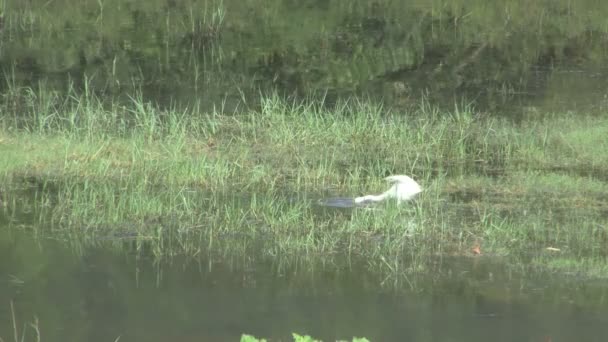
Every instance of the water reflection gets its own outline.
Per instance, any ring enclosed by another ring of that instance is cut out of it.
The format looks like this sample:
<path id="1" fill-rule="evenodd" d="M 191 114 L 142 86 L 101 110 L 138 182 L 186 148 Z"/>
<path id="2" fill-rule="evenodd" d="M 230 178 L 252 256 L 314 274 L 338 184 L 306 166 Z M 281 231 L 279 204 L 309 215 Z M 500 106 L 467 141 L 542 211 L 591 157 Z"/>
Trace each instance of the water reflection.
<path id="1" fill-rule="evenodd" d="M 326 199 L 322 199 L 318 201 L 319 204 L 323 206 L 329 207 L 342 208 L 350 208 L 355 207 L 355 203 L 353 198 L 328 198 Z"/>
<path id="2" fill-rule="evenodd" d="M 362 335 L 374 341 L 547 341 L 603 341 L 608 331 L 608 305 L 605 301 L 608 283 L 587 283 L 574 279 L 556 280 L 523 275 L 506 269 L 491 259 L 442 259 L 433 275 L 416 277 L 395 287 L 384 285 L 373 274 L 357 266 L 307 267 L 278 267 L 270 262 L 246 266 L 243 260 L 214 260 L 203 257 L 196 260 L 175 258 L 158 263 L 148 259 L 101 247 L 86 250 L 82 255 L 77 255 L 60 242 L 48 240 L 37 241 L 26 233 L 2 228 L 0 232 L 0 304 L 0 330 L 5 341 L 11 339 L 12 323 L 8 302 L 14 301 L 19 328 L 38 317 L 42 339 L 46 341 L 111 341 L 115 340 L 178 341 L 235 341 L 243 332 L 279 340 L 288 340 L 291 332 L 305 333 L 328 341 Z"/>
<path id="3" fill-rule="evenodd" d="M 31 6 L 26 2 L 15 1 L 3 11 L 0 24 L 0 37 L 5 47 L 1 52 L 3 65 L 10 66 L 3 75 L 8 81 L 0 87 L 24 86 L 36 89 L 45 83 L 51 92 L 74 88 L 84 91 L 124 96 L 126 100 L 141 91 L 145 100 L 168 107 L 200 105 L 202 112 L 221 108 L 225 113 L 242 112 L 244 106 L 256 107 L 260 92 L 277 92 L 305 99 L 317 96 L 331 104 L 342 98 L 367 96 L 399 111 L 416 108 L 425 93 L 430 103 L 452 111 L 455 104 L 473 104 L 482 111 L 516 117 L 554 111 L 601 112 L 607 107 L 606 92 L 605 18 L 601 15 L 606 9 L 604 3 L 559 1 L 532 5 L 523 2 L 499 1 L 481 4 L 469 1 L 378 2 L 324 1 L 309 2 L 267 1 L 264 7 L 232 0 L 182 3 L 148 2 L 133 0 L 142 5 L 129 8 L 106 6 L 104 15 L 94 14 L 86 4 Z M 30 27 L 38 27 L 43 34 L 35 34 Z M 9 97 L 7 102 L 12 106 L 19 102 Z"/>

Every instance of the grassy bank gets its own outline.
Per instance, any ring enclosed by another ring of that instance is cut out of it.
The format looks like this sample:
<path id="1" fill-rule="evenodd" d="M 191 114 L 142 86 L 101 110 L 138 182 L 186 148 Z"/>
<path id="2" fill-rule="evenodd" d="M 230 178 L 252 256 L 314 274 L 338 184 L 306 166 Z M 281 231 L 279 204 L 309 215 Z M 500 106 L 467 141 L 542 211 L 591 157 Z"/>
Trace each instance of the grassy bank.
<path id="1" fill-rule="evenodd" d="M 547 115 L 517 123 L 482 115 L 464 107 L 444 114 L 423 103 L 415 113 L 387 113 L 377 106 L 355 101 L 328 109 L 318 105 L 293 104 L 272 96 L 262 99 L 262 107 L 236 115 L 158 109 L 134 98 L 128 105 L 102 104 L 92 94 L 63 98 L 16 88 L 4 105 L 0 125 L 0 170 L 3 211 L 13 224 L 22 224 L 40 234 L 61 237 L 78 246 L 91 243 L 111 243 L 147 251 L 159 256 L 207 252 L 245 256 L 296 259 L 366 258 L 370 266 L 393 273 L 422 270 L 431 257 L 447 255 L 472 255 L 472 247 L 479 246 L 483 256 L 510 256 L 522 261 L 606 277 L 608 190 L 608 118 L 568 114 Z M 410 174 L 426 189 L 417 201 L 401 207 L 389 204 L 370 209 L 340 210 L 321 207 L 316 201 L 325 197 L 379 193 L 387 187 L 381 178 L 391 174 Z"/>

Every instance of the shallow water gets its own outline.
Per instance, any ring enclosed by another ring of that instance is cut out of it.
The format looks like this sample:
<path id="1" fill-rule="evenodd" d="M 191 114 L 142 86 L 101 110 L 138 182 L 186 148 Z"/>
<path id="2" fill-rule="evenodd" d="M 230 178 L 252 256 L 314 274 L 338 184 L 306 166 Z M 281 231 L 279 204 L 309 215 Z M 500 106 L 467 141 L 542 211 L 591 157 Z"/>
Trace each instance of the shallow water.
<path id="1" fill-rule="evenodd" d="M 354 199 L 353 198 L 343 197 L 338 197 L 334 198 L 330 198 L 322 199 L 318 201 L 318 204 L 325 207 L 346 208 L 351 208 L 355 207 Z"/>
<path id="2" fill-rule="evenodd" d="M 399 282 L 378 277 L 354 266 L 317 266 L 278 265 L 271 262 L 249 264 L 240 260 L 213 260 L 204 256 L 193 259 L 175 258 L 158 262 L 110 248 L 90 248 L 80 252 L 60 241 L 33 238 L 28 232 L 2 227 L 0 237 L 0 335 L 5 341 L 14 340 L 9 302 L 13 303 L 19 335 L 25 327 L 27 340 L 34 340 L 34 331 L 26 325 L 38 318 L 42 341 L 162 341 L 236 341 L 242 333 L 279 340 L 288 340 L 291 332 L 304 333 L 328 341 L 363 336 L 373 341 L 603 341 L 608 334 L 608 284 L 573 278 L 524 274 L 508 269 L 497 260 L 489 258 L 457 258 L 437 260 L 436 267 L 428 276 L 413 276 Z"/>
<path id="3" fill-rule="evenodd" d="M 91 15 L 90 6 L 58 3 L 48 8 L 17 1 L 9 2 L 2 25 L 8 53 L 4 53 L 4 65 L 14 66 L 4 75 L 11 83 L 36 89 L 40 82 L 52 84 L 56 91 L 86 84 L 94 92 L 123 94 L 128 98 L 141 91 L 145 99 L 172 108 L 176 102 L 189 109 L 199 101 L 204 111 L 222 108 L 229 112 L 242 110 L 243 104 L 255 103 L 260 91 L 277 90 L 286 94 L 320 95 L 330 103 L 340 98 L 368 96 L 398 110 L 419 106 L 419 96 L 426 94 L 433 104 L 451 111 L 455 105 L 473 104 L 482 111 L 515 118 L 567 111 L 602 113 L 608 106 L 605 90 L 608 81 L 603 44 L 606 35 L 601 11 L 606 9 L 593 2 L 551 2 L 538 6 L 502 1 L 487 3 L 443 1 L 375 2 L 369 8 L 366 2 L 353 3 L 349 1 L 311 2 L 267 1 L 264 6 L 246 5 L 234 0 L 188 3 L 132 0 L 133 7 L 110 6 L 104 16 Z M 93 48 L 89 46 L 91 33 L 108 40 Z M 229 14 L 217 22 L 209 22 L 209 12 Z M 505 21 L 499 29 L 491 19 L 494 14 Z M 492 34 L 479 34 L 480 28 L 491 28 Z M 157 39 L 149 39 L 148 32 L 155 32 Z M 100 24 L 111 17 L 111 24 Z M 32 21 L 24 25 L 23 17 Z"/>

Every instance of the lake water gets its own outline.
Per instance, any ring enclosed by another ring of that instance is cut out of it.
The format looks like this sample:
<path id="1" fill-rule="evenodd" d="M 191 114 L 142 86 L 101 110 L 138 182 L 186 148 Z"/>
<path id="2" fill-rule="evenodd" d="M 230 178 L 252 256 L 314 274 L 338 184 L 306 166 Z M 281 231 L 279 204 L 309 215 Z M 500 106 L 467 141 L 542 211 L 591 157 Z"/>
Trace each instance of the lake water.
<path id="1" fill-rule="evenodd" d="M 608 283 L 571 277 L 525 274 L 505 267 L 499 260 L 488 257 L 450 258 L 437 259 L 435 270 L 424 276 L 413 276 L 401 281 L 383 280 L 362 269 L 340 265 L 308 267 L 277 265 L 271 262 L 250 264 L 243 260 L 212 260 L 204 256 L 194 259 L 174 258 L 160 262 L 102 246 L 81 251 L 61 241 L 38 239 L 21 230 L 0 228 L 0 336 L 5 342 L 14 340 L 10 305 L 12 301 L 19 335 L 26 331 L 26 342 L 35 340 L 34 330 L 27 325 L 37 318 L 41 339 L 47 341 L 235 341 L 244 333 L 288 342 L 292 331 L 328 341 L 365 337 L 374 341 L 605 341 L 608 334 Z"/>

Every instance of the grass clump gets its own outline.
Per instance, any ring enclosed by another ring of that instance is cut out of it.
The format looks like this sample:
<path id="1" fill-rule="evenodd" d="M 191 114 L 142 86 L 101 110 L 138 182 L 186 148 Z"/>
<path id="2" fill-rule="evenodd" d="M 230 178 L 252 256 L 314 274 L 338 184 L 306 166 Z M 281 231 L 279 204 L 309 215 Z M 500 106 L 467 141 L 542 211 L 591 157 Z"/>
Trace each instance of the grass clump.
<path id="1" fill-rule="evenodd" d="M 353 101 L 329 108 L 318 103 L 289 103 L 275 96 L 263 97 L 260 108 L 229 116 L 220 112 L 202 113 L 196 110 L 159 109 L 133 97 L 131 104 L 103 103 L 91 94 L 61 99 L 47 95 L 35 95 L 45 101 L 33 101 L 20 112 L 3 111 L 0 121 L 0 176 L 3 180 L 3 210 L 17 221 L 28 221 L 37 232 L 65 236 L 67 240 L 85 242 L 131 239 L 138 241 L 138 248 L 151 251 L 158 256 L 210 252 L 299 259 L 363 256 L 372 268 L 395 273 L 421 269 L 426 261 L 439 255 L 471 255 L 471 248 L 478 245 L 484 255 L 536 255 L 548 247 L 560 248 L 565 256 L 580 260 L 599 260 L 606 256 L 606 233 L 608 151 L 603 133 L 608 129 L 607 118 L 565 115 L 546 116 L 538 121 L 517 123 L 478 114 L 467 108 L 444 114 L 424 104 L 416 112 L 392 113 L 368 103 Z M 321 207 L 316 202 L 324 197 L 357 195 L 385 191 L 383 177 L 392 174 L 411 174 L 426 189 L 417 201 L 400 207 L 389 204 L 372 209 L 336 210 Z M 31 91 L 23 91 L 24 96 L 33 96 Z"/>

